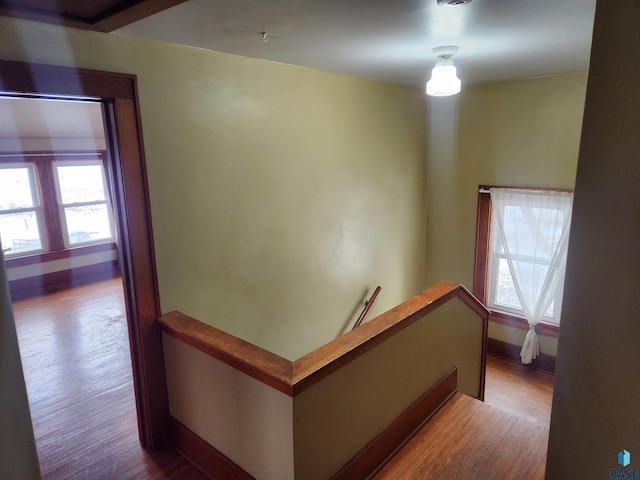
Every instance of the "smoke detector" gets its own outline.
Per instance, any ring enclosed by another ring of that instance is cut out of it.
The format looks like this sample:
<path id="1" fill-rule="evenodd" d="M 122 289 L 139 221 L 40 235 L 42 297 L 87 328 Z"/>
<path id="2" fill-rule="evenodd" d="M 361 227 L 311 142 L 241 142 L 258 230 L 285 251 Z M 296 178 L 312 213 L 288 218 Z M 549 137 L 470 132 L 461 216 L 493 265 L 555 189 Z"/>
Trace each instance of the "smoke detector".
<path id="1" fill-rule="evenodd" d="M 457 6 L 467 4 L 471 2 L 473 0 L 437 0 L 437 4 L 440 6 Z"/>

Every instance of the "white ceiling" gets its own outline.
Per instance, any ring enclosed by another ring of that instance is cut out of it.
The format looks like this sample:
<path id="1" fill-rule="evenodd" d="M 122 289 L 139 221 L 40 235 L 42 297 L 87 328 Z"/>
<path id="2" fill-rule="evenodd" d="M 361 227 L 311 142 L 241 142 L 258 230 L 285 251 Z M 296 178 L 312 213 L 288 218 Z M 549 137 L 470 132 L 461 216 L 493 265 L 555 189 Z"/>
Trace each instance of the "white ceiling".
<path id="1" fill-rule="evenodd" d="M 459 51 L 454 58 L 463 83 L 556 74 L 587 70 L 596 0 L 473 0 L 470 4 L 454 7 L 441 7 L 433 0 L 191 0 L 119 29 L 118 33 L 160 40 L 395 83 L 423 87 L 435 62 L 431 49 L 443 45 L 458 45 Z M 88 146 L 104 147 L 101 110 L 98 104 L 73 103 L 45 100 L 0 98 L 0 145 L 4 151 L 20 149 L 9 142 L 27 138 L 39 149 L 51 138 L 86 139 Z M 262 32 L 267 32 L 267 42 L 263 43 Z"/>
<path id="2" fill-rule="evenodd" d="M 473 0 L 470 4 L 452 7 L 437 6 L 436 0 L 190 0 L 119 29 L 117 33 L 181 44 L 406 85 L 423 86 L 435 61 L 432 48 L 444 45 L 458 45 L 460 50 L 453 58 L 463 83 L 557 74 L 587 70 L 596 0 Z M 261 32 L 267 32 L 267 43 L 263 42 Z"/>

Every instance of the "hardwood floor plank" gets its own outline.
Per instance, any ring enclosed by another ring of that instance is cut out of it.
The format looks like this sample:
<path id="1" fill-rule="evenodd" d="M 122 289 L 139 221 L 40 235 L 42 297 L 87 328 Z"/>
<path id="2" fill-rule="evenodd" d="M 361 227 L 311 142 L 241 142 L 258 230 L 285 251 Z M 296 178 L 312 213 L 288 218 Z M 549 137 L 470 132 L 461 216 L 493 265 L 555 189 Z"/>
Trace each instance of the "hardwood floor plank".
<path id="1" fill-rule="evenodd" d="M 433 417 L 373 479 L 378 480 L 413 480 L 446 478 L 456 480 L 476 479 L 481 480 L 536 480 L 544 478 L 546 454 L 548 438 L 553 376 L 545 373 L 533 371 L 522 365 L 514 364 L 495 357 L 488 357 L 485 399 L 484 403 L 461 394 L 457 395 Z"/>
<path id="2" fill-rule="evenodd" d="M 481 402 L 468 402 L 471 398 L 458 393 L 421 429 L 419 434 L 413 437 L 385 466 L 375 478 L 419 478 L 420 471 L 434 471 L 441 468 L 442 459 L 437 453 L 440 449 L 448 451 L 456 445 L 456 438 L 463 433 L 476 410 L 481 406 Z M 444 417 L 449 419 L 450 436 L 446 437 L 438 437 L 438 419 Z M 414 461 L 417 457 L 421 457 L 421 462 Z"/>
<path id="3" fill-rule="evenodd" d="M 37 297 L 14 302 L 13 306 L 42 476 L 45 480 L 70 479 L 205 479 L 204 475 L 175 451 L 149 452 L 140 447 L 132 381 L 132 371 L 122 285 L 120 279 L 113 279 Z"/>
<path id="4" fill-rule="evenodd" d="M 484 463 L 487 457 L 491 455 L 494 440 L 503 436 L 512 428 L 516 418 L 510 418 L 508 414 L 498 409 L 487 409 L 483 407 L 477 410 L 470 425 L 463 436 L 458 438 L 458 447 L 455 451 L 452 461 L 446 462 L 447 456 L 443 460 L 446 466 L 442 471 L 442 478 L 477 478 L 478 467 Z M 476 445 L 471 450 L 468 445 Z"/>
<path id="5" fill-rule="evenodd" d="M 550 417 L 554 376 L 548 373 L 531 369 L 521 364 L 517 364 L 488 354 L 487 359 L 487 368 L 492 371 L 486 378 L 485 402 L 490 405 L 496 405 L 508 412 L 522 418 L 526 418 L 541 425 L 548 425 Z"/>
<path id="6" fill-rule="evenodd" d="M 541 458 L 545 459 L 548 430 L 533 424 L 529 421 L 508 415 L 514 420 L 508 431 L 503 434 L 498 442 L 493 442 L 484 459 L 476 467 L 475 475 L 479 478 L 515 478 L 532 479 L 536 478 L 536 472 Z"/>

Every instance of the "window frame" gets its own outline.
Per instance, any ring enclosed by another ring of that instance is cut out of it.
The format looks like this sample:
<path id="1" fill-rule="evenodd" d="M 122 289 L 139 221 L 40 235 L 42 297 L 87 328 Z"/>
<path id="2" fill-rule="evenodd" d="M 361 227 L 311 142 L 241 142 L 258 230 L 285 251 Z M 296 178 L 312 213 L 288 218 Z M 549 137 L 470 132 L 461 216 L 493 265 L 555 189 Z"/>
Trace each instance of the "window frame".
<path id="1" fill-rule="evenodd" d="M 48 251 L 49 247 L 48 238 L 46 234 L 46 228 L 44 214 L 42 194 L 40 185 L 39 174 L 36 162 L 30 161 L 11 161 L 0 163 L 2 169 L 12 169 L 27 168 L 31 194 L 32 207 L 24 207 L 4 210 L 0 210 L 0 215 L 9 215 L 17 213 L 34 212 L 37 226 L 40 243 L 40 248 L 12 255 L 11 250 L 5 251 L 5 257 L 16 258 L 23 256 L 34 255 Z"/>
<path id="2" fill-rule="evenodd" d="M 17 166 L 32 164 L 35 187 L 38 191 L 42 213 L 40 221 L 42 249 L 11 255 L 5 255 L 5 262 L 8 268 L 34 263 L 28 259 L 38 259 L 36 263 L 56 260 L 61 258 L 61 252 L 67 252 L 73 249 L 73 256 L 85 253 L 93 253 L 97 246 L 105 245 L 105 249 L 111 249 L 115 246 L 116 230 L 116 223 L 113 214 L 113 207 L 111 187 L 108 167 L 105 163 L 104 151 L 76 151 L 74 152 L 18 152 L 0 153 L 0 164 L 9 164 Z M 110 222 L 111 238 L 69 245 L 62 217 L 64 205 L 59 204 L 57 178 L 55 171 L 56 162 L 67 164 L 79 163 L 84 162 L 100 163 L 102 167 L 105 197 Z"/>
<path id="3" fill-rule="evenodd" d="M 514 312 L 497 310 L 488 306 L 489 284 L 491 272 L 490 263 L 493 238 L 492 233 L 492 227 L 493 221 L 491 209 L 491 200 L 489 192 L 489 188 L 513 188 L 536 191 L 573 192 L 573 189 L 564 189 L 537 187 L 510 187 L 487 185 L 480 185 L 478 191 L 476 233 L 473 287 L 473 294 L 488 307 L 490 313 L 489 320 L 519 328 L 529 330 L 529 325 L 525 317 Z M 559 323 L 541 319 L 536 326 L 536 332 L 550 336 L 558 337 Z"/>
<path id="4" fill-rule="evenodd" d="M 62 238 L 66 249 L 75 248 L 90 245 L 113 242 L 115 238 L 115 224 L 113 216 L 113 212 L 111 204 L 107 172 L 102 158 L 96 158 L 92 159 L 87 156 L 80 156 L 74 159 L 64 158 L 53 158 L 52 163 L 54 178 L 54 186 L 56 194 L 56 200 L 61 227 Z M 60 181 L 57 167 L 75 166 L 97 165 L 101 167 L 104 200 L 100 200 L 84 202 L 68 203 L 63 203 Z M 105 205 L 109 224 L 110 238 L 92 240 L 71 244 L 70 234 L 66 218 L 66 209 L 76 207 L 90 205 Z"/>

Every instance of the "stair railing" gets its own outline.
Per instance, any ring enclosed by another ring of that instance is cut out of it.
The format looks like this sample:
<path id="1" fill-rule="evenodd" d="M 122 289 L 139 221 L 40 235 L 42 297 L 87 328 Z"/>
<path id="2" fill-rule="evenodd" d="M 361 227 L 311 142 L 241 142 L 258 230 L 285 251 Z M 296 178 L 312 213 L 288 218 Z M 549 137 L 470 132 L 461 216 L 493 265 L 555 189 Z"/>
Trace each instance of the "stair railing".
<path id="1" fill-rule="evenodd" d="M 381 290 L 381 286 L 377 286 L 373 293 L 369 299 L 369 300 L 365 301 L 365 306 L 362 312 L 355 323 L 352 329 L 354 329 L 360 325 L 366 316 L 371 307 L 375 301 L 378 295 Z"/>

